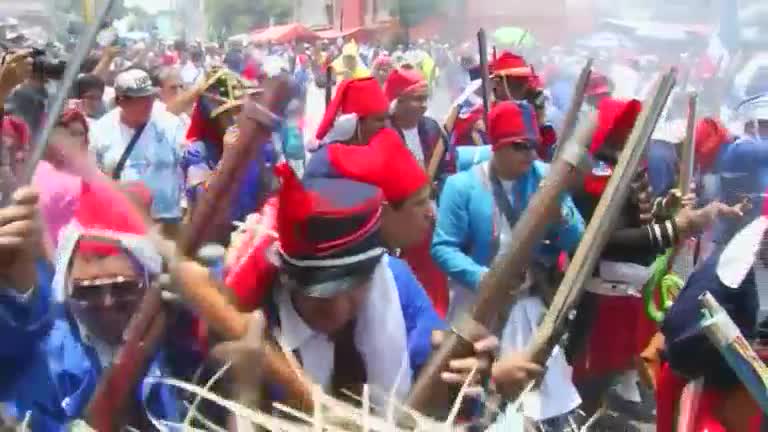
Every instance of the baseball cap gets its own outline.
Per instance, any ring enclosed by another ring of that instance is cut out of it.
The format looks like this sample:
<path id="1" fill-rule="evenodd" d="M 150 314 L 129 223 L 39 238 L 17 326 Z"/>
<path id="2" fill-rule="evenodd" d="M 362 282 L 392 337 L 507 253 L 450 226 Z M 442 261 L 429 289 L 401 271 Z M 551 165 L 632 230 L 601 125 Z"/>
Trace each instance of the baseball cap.
<path id="1" fill-rule="evenodd" d="M 137 97 L 143 97 L 153 95 L 157 93 L 157 89 L 153 85 L 150 77 L 145 71 L 138 69 L 130 69 L 117 75 L 114 86 L 116 95 L 118 96 Z"/>

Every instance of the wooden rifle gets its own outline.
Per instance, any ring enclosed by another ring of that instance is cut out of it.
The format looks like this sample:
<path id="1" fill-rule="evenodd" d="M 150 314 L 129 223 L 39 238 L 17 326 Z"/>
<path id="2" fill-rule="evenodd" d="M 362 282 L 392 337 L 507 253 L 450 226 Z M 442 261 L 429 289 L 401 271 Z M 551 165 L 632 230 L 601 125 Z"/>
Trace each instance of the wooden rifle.
<path id="1" fill-rule="evenodd" d="M 263 146 L 268 141 L 279 118 L 274 113 L 282 113 L 290 99 L 288 82 L 278 80 L 269 82 L 263 97 L 264 106 L 252 101 L 246 101 L 240 119 L 240 134 L 236 144 L 225 151 L 219 168 L 212 177 L 208 188 L 202 197 L 191 223 L 186 228 L 180 241 L 180 251 L 183 256 L 193 257 L 206 238 L 217 217 L 227 217 L 231 194 L 254 155 L 261 155 Z M 159 286 L 149 290 L 126 332 L 124 343 L 118 352 L 114 364 L 103 375 L 85 411 L 85 418 L 89 425 L 100 431 L 119 431 L 138 384 L 147 371 L 151 360 L 161 344 L 165 326 L 165 314 Z M 168 261 L 171 275 L 184 300 L 224 339 L 235 340 L 244 337 L 248 327 L 247 317 L 241 313 L 222 295 L 211 281 L 207 271 L 202 274 L 187 266 L 172 253 L 160 246 L 161 252 Z M 297 397 L 297 405 L 305 406 L 305 396 L 311 400 L 311 391 L 303 388 L 305 384 L 285 361 L 281 351 L 272 345 L 265 348 L 264 361 L 274 380 L 283 383 L 289 398 Z"/>
<path id="2" fill-rule="evenodd" d="M 582 69 L 575 85 L 573 95 L 571 99 L 569 108 L 564 119 L 562 129 L 559 131 L 558 142 L 564 143 L 568 141 L 573 133 L 576 126 L 578 117 L 585 98 L 586 91 L 592 72 L 593 59 L 589 58 Z M 555 150 L 552 160 L 556 160 L 561 152 L 562 146 L 558 145 Z"/>
<path id="3" fill-rule="evenodd" d="M 486 131 L 490 130 L 488 116 L 491 108 L 490 104 L 491 94 L 491 88 L 489 80 L 488 50 L 487 47 L 487 38 L 485 30 L 481 28 L 477 33 L 478 47 L 480 58 L 480 65 L 481 85 L 483 101 L 483 108 L 484 112 L 483 117 L 485 129 Z"/>

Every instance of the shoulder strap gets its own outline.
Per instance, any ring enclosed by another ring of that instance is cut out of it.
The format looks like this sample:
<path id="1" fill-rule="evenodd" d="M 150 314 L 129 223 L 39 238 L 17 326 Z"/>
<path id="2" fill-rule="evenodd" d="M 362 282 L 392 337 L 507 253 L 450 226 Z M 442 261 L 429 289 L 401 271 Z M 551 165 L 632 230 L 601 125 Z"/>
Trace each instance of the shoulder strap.
<path id="1" fill-rule="evenodd" d="M 501 212 L 503 214 L 511 229 L 517 221 L 520 215 L 520 208 L 513 206 L 506 191 L 504 189 L 499 179 L 494 172 L 492 165 L 489 162 L 488 167 L 488 176 L 496 205 Z"/>
<path id="2" fill-rule="evenodd" d="M 132 137 L 121 156 L 112 174 L 112 180 L 119 180 L 125 167 L 127 160 L 135 147 L 135 146 L 142 134 L 147 124 L 145 123 L 137 128 L 134 133 Z"/>

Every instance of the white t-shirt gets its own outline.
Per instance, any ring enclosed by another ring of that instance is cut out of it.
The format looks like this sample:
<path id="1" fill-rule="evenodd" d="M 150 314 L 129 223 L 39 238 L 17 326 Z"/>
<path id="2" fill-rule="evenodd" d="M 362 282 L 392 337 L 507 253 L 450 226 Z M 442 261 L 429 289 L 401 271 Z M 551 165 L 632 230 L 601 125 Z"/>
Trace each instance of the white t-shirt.
<path id="1" fill-rule="evenodd" d="M 418 132 L 418 128 L 413 128 L 411 129 L 404 129 L 403 132 L 405 139 L 406 146 L 423 168 L 425 165 L 425 159 L 421 144 L 420 138 Z"/>

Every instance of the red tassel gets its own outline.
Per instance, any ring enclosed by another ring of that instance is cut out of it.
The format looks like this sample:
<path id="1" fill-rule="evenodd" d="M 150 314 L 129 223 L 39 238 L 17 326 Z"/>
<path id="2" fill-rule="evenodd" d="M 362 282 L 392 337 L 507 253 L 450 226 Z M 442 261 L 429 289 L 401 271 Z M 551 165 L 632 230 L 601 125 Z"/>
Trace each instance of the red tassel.
<path id="1" fill-rule="evenodd" d="M 274 231 L 277 227 L 278 202 L 276 197 L 271 197 L 262 208 L 260 223 L 262 231 L 255 237 L 247 239 L 242 247 L 245 250 L 238 254 L 241 258 L 229 268 L 224 282 L 233 292 L 242 311 L 250 312 L 258 308 L 262 305 L 278 269 L 267 257 L 267 253 L 277 239 Z"/>
<path id="2" fill-rule="evenodd" d="M 279 194 L 279 203 L 277 213 L 277 229 L 280 234 L 280 243 L 283 250 L 290 254 L 297 253 L 305 249 L 300 229 L 304 222 L 312 212 L 312 200 L 305 190 L 300 180 L 294 171 L 287 163 L 283 162 L 275 166 L 274 170 L 276 175 L 281 179 L 281 186 Z"/>

